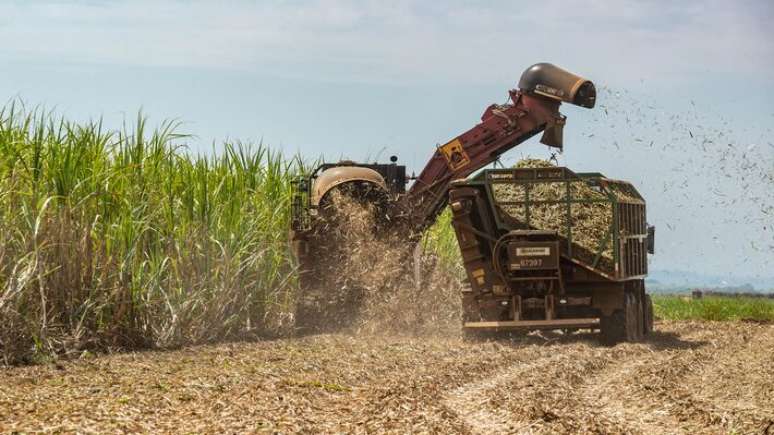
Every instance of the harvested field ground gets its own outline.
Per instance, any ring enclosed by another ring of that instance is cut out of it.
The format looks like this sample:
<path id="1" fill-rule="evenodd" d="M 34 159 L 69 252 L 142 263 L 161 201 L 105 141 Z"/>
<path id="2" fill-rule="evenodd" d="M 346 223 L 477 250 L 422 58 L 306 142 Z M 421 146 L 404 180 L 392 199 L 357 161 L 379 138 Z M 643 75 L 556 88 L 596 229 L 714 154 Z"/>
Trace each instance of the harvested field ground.
<path id="1" fill-rule="evenodd" d="M 77 360 L 54 365 L 0 369 L 0 432 L 175 432 L 200 433 L 287 432 L 578 433 L 774 433 L 774 325 L 737 322 L 665 322 L 657 324 L 658 332 L 642 343 L 603 347 L 590 334 L 529 336 L 511 341 L 469 342 L 454 338 L 323 335 L 295 339 L 198 347 L 178 351 L 123 354 Z"/>

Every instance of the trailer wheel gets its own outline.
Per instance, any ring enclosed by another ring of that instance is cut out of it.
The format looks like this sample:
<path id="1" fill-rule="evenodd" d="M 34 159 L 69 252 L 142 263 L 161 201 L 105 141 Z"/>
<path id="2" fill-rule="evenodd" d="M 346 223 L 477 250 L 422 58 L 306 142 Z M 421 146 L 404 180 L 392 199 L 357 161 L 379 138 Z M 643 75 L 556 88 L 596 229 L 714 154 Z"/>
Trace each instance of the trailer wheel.
<path id="1" fill-rule="evenodd" d="M 644 294 L 638 291 L 631 293 L 633 302 L 632 306 L 633 318 L 635 322 L 630 341 L 641 341 L 644 335 L 645 327 L 644 315 L 645 309 L 645 304 L 643 299 Z"/>
<path id="2" fill-rule="evenodd" d="M 613 345 L 626 340 L 626 316 L 624 310 L 615 310 L 611 316 L 602 316 L 600 319 L 600 328 L 602 340 L 605 344 Z"/>
<path id="3" fill-rule="evenodd" d="M 643 323 L 643 305 L 637 292 L 625 292 L 625 308 L 627 312 L 626 333 L 626 341 L 635 342 L 642 339 L 644 327 Z"/>
<path id="4" fill-rule="evenodd" d="M 642 338 L 643 324 L 643 306 L 634 292 L 625 291 L 624 296 L 624 305 L 623 309 L 616 310 L 611 316 L 602 316 L 600 320 L 600 328 L 603 341 L 607 344 L 612 345 L 626 341 L 637 341 Z"/>
<path id="5" fill-rule="evenodd" d="M 652 333 L 654 329 L 654 315 L 652 299 L 650 295 L 645 295 L 644 314 L 644 334 L 648 335 Z"/>

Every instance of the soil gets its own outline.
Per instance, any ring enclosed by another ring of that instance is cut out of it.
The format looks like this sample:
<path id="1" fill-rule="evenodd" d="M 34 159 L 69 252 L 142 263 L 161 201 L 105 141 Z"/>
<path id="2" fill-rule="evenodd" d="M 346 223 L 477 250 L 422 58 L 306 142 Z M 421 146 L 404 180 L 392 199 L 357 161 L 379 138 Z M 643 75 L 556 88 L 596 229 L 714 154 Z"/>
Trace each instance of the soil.
<path id="1" fill-rule="evenodd" d="M 593 334 L 534 334 L 516 339 L 468 342 L 452 334 L 423 336 L 330 334 L 261 342 L 194 347 L 176 351 L 132 353 L 101 356 L 84 355 L 81 359 L 47 365 L 0 369 L 0 432 L 113 433 L 122 432 L 173 433 L 487 433 L 774 433 L 774 325 L 749 323 L 660 322 L 655 333 L 643 342 L 604 347 Z"/>

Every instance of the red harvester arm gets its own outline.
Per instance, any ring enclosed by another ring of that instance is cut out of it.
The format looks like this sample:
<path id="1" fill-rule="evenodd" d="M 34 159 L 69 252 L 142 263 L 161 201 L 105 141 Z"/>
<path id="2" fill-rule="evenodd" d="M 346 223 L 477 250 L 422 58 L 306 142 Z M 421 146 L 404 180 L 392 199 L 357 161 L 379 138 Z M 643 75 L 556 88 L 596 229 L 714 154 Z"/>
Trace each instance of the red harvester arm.
<path id="1" fill-rule="evenodd" d="M 564 123 L 564 118 L 558 111 L 561 102 L 540 96 L 526 94 L 519 90 L 511 90 L 510 94 L 511 100 L 507 105 L 492 105 L 486 109 L 479 124 L 438 148 L 410 189 L 407 198 L 411 212 L 411 224 L 418 233 L 431 224 L 446 205 L 448 190 L 452 181 L 467 176 L 497 159 L 499 155 L 518 145 L 541 131 L 546 130 L 542 142 L 550 146 L 561 148 L 561 129 Z"/>
<path id="2" fill-rule="evenodd" d="M 466 177 L 475 171 L 496 160 L 499 155 L 518 145 L 541 131 L 545 132 L 540 142 L 550 146 L 562 149 L 562 134 L 565 118 L 558 110 L 562 101 L 587 108 L 594 108 L 597 93 L 592 82 L 548 63 L 538 63 L 527 69 L 520 78 L 519 89 L 510 91 L 510 102 L 504 105 L 490 105 L 481 117 L 481 123 L 438 148 L 410 189 L 405 201 L 412 229 L 418 234 L 433 223 L 446 204 L 448 191 L 453 180 Z"/>

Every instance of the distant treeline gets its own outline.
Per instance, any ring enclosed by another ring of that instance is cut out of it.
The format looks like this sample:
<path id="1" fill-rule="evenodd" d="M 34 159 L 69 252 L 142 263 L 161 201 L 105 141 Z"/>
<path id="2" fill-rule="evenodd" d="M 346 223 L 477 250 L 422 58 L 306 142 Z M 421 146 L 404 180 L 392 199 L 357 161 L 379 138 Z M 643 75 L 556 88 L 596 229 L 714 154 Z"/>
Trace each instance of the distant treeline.
<path id="1" fill-rule="evenodd" d="M 691 294 L 693 298 L 699 298 L 707 296 L 718 297 L 746 298 L 765 298 L 774 299 L 774 293 L 743 292 L 728 292 L 709 290 L 692 290 Z"/>

